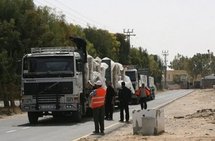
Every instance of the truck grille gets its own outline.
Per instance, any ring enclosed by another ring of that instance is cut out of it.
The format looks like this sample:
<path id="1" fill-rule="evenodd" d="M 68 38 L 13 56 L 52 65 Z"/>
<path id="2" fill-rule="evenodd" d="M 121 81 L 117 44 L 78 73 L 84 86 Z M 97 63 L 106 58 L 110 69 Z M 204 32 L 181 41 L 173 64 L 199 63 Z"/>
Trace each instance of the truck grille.
<path id="1" fill-rule="evenodd" d="M 73 83 L 71 82 L 47 82 L 45 83 L 24 83 L 24 95 L 28 95 L 39 96 L 49 97 L 55 95 L 56 98 L 56 95 L 68 94 L 72 94 L 73 92 Z"/>
<path id="2" fill-rule="evenodd" d="M 56 107 L 56 108 L 60 108 L 59 107 L 60 98 L 64 96 L 64 94 L 72 94 L 73 92 L 73 83 L 71 82 L 48 82 L 44 83 L 24 83 L 24 94 L 27 95 L 32 95 L 35 100 L 36 98 L 37 104 L 57 104 Z"/>

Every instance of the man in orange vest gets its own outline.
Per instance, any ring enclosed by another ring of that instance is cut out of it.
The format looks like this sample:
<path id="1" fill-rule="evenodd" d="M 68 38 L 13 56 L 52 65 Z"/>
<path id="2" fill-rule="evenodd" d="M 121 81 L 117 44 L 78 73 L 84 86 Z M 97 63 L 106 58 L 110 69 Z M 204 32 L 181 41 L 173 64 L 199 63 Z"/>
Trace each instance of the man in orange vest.
<path id="1" fill-rule="evenodd" d="M 144 109 L 142 108 L 147 109 L 147 100 L 150 95 L 150 89 L 146 87 L 145 88 L 144 82 L 141 87 L 139 89 L 137 93 L 137 96 L 141 97 L 140 98 L 140 102 L 139 100 L 141 108 L 142 110 Z"/>
<path id="2" fill-rule="evenodd" d="M 95 131 L 92 133 L 97 134 L 105 135 L 104 134 L 104 103 L 105 99 L 106 91 L 102 86 L 102 83 L 99 79 L 95 84 L 95 88 L 97 88 L 90 93 L 91 99 L 91 107 L 93 112 L 93 116 L 95 127 Z M 100 133 L 99 130 L 99 126 L 100 128 Z"/>

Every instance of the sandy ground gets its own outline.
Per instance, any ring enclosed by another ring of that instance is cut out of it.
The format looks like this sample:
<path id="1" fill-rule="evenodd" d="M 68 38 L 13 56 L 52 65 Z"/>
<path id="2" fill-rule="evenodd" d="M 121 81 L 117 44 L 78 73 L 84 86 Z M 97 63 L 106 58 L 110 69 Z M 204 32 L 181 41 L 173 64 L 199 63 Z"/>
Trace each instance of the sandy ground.
<path id="1" fill-rule="evenodd" d="M 133 135 L 133 129 L 132 124 L 126 124 L 119 129 L 103 136 L 89 136 L 85 138 L 82 138 L 78 141 L 124 141 L 122 140 L 130 141 L 134 141 L 138 140 L 145 141 L 215 141 L 215 89 L 205 89 L 203 90 L 197 90 L 187 96 L 175 101 L 164 108 L 165 126 L 165 132 L 159 135 L 149 136 Z"/>

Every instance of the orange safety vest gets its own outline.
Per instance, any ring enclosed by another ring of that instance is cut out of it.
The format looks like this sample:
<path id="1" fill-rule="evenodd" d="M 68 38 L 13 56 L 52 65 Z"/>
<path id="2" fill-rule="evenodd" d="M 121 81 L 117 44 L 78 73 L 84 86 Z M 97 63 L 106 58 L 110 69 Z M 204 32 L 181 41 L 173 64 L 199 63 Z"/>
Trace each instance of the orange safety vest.
<path id="1" fill-rule="evenodd" d="M 140 96 L 141 91 L 141 87 L 139 88 L 137 88 L 139 89 L 135 91 L 135 95 L 137 96 Z"/>
<path id="2" fill-rule="evenodd" d="M 150 96 L 150 92 L 151 93 L 149 88 L 147 87 L 144 88 L 144 94 L 145 92 L 146 96 Z M 136 96 L 140 96 L 141 94 L 141 87 L 137 90 L 136 90 L 135 94 Z"/>
<path id="3" fill-rule="evenodd" d="M 92 97 L 91 102 L 91 108 L 94 109 L 105 105 L 104 104 L 105 99 L 106 91 L 104 88 L 100 87 L 101 88 L 96 89 L 96 95 Z"/>
<path id="4" fill-rule="evenodd" d="M 151 92 L 149 88 L 147 87 L 145 87 L 144 91 L 146 95 L 146 96 L 150 96 Z"/>

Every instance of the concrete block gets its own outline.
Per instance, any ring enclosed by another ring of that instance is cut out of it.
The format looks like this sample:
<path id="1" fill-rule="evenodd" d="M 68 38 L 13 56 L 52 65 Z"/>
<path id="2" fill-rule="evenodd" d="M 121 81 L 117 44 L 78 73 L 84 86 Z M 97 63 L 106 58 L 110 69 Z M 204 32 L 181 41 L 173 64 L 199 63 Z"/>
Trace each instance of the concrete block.
<path id="1" fill-rule="evenodd" d="M 0 107 L 4 107 L 4 101 L 0 101 Z"/>
<path id="2" fill-rule="evenodd" d="M 162 109 L 149 109 L 145 110 L 135 110 L 132 112 L 133 126 L 133 134 L 150 135 L 154 135 L 158 134 L 162 132 L 164 132 L 164 110 Z"/>

